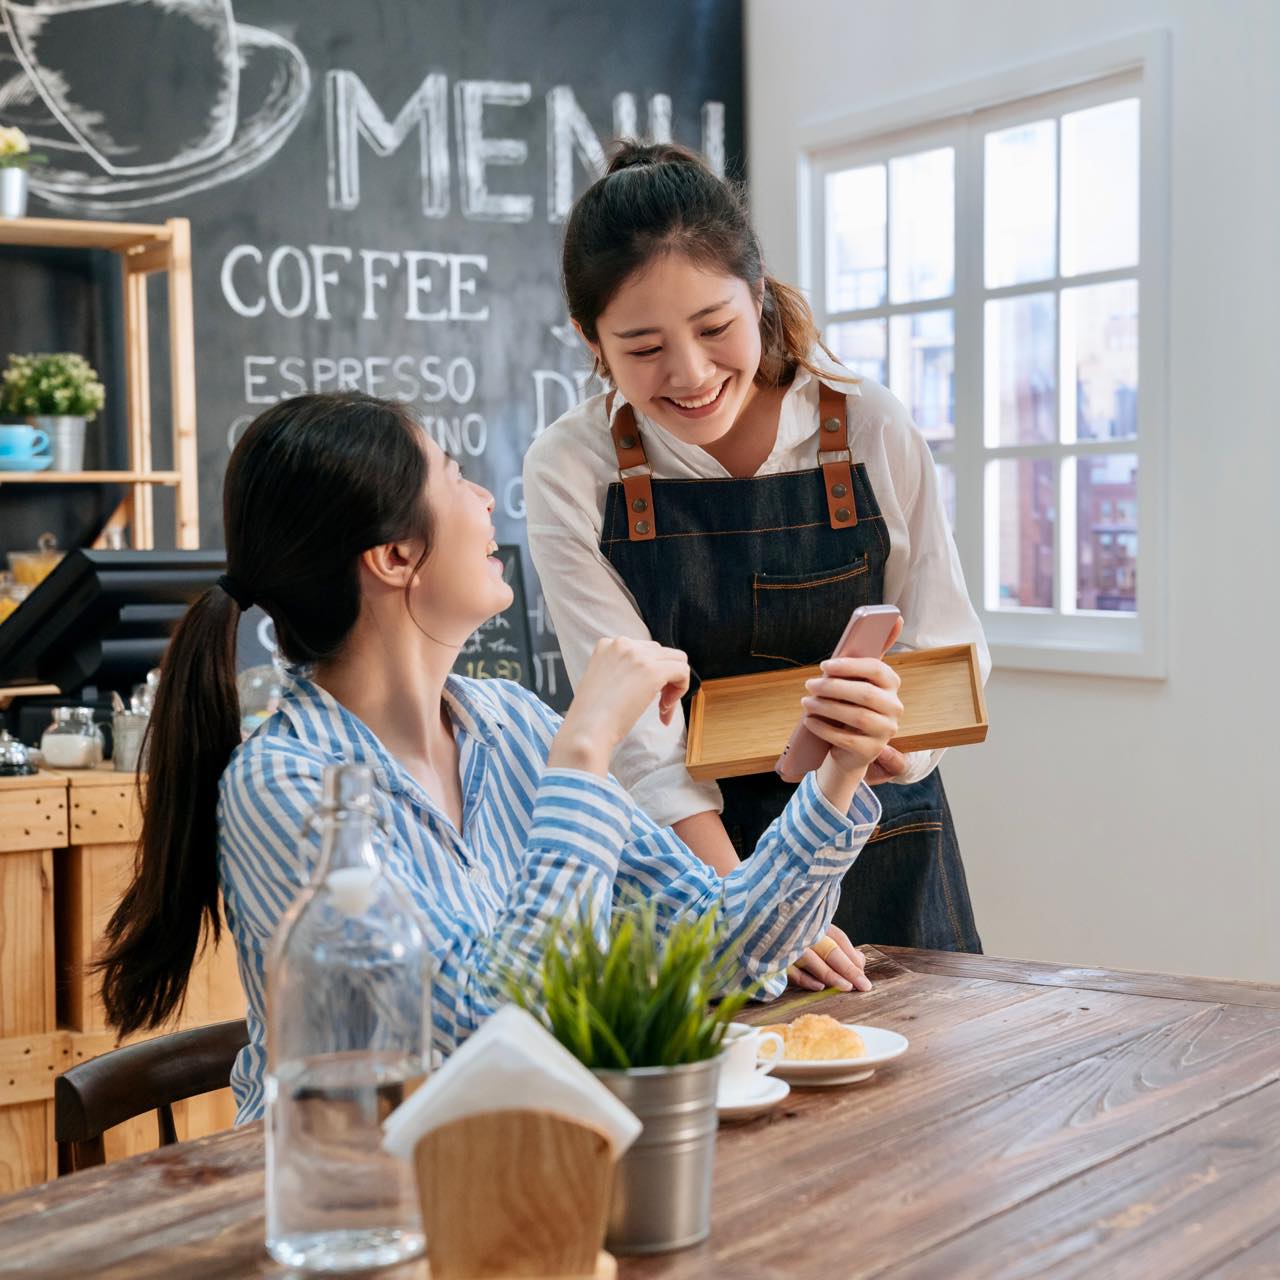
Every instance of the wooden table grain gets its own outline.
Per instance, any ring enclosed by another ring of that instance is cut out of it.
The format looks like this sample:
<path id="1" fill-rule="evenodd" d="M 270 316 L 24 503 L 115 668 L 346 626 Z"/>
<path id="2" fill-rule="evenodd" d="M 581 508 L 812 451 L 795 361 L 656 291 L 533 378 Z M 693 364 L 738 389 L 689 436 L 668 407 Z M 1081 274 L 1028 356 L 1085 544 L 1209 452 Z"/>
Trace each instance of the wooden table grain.
<path id="1" fill-rule="evenodd" d="M 987 957 L 869 947 L 873 993 L 830 998 L 824 1011 L 903 1032 L 912 1040 L 909 1053 L 861 1085 L 830 1089 L 794 1089 L 780 1109 L 719 1133 L 712 1237 L 702 1246 L 661 1257 L 619 1259 L 626 1280 L 803 1280 L 808 1277 L 964 1280 L 1066 1277 L 1148 1280 L 1252 1280 L 1280 1277 L 1280 986 L 1049 965 Z M 250 1126 L 85 1172 L 0 1200 L 0 1276 L 207 1280 L 286 1275 L 263 1251 L 261 1127 Z M 377 1273 L 386 1280 L 424 1280 L 422 1263 Z M 785 1003 L 755 1010 L 755 1020 L 776 1020 Z"/>

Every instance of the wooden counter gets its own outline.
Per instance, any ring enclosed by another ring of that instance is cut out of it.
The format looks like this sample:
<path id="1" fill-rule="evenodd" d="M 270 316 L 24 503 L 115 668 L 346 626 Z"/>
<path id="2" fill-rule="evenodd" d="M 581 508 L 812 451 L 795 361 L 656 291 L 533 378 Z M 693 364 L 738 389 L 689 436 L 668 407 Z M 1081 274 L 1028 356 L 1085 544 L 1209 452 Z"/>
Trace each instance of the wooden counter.
<path id="1" fill-rule="evenodd" d="M 135 776 L 106 770 L 44 771 L 28 778 L 0 778 L 0 1190 L 10 1191 L 42 1182 L 58 1173 L 53 1138 L 53 1081 L 58 1072 L 114 1047 L 118 1040 L 108 1028 L 96 985 L 86 970 L 132 868 L 140 825 Z M 244 1016 L 244 1003 L 231 946 L 199 959 L 180 1027 Z M 229 1126 L 235 1115 L 228 1091 L 174 1108 L 179 1134 L 193 1137 Z M 155 1121 L 145 1116 L 106 1135 L 108 1160 L 155 1147 Z"/>

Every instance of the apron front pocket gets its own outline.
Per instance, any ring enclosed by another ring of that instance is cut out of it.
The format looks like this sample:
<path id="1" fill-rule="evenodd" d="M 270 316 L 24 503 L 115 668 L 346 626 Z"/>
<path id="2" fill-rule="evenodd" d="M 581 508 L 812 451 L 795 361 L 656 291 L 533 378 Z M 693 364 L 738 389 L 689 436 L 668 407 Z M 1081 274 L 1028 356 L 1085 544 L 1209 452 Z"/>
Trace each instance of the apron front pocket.
<path id="1" fill-rule="evenodd" d="M 877 602 L 866 553 L 847 565 L 796 575 L 757 573 L 752 576 L 753 612 L 751 653 L 752 657 L 779 660 L 802 667 L 829 657 L 855 607 Z"/>

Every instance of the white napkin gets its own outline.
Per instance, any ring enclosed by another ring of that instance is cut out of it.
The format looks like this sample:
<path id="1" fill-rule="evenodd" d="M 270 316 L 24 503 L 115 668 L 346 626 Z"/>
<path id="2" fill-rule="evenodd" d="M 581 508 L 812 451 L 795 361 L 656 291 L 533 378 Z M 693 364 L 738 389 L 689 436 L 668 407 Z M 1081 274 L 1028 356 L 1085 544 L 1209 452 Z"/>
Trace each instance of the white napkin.
<path id="1" fill-rule="evenodd" d="M 386 1118 L 383 1147 L 403 1159 L 412 1160 L 415 1146 L 424 1135 L 445 1124 L 474 1114 L 515 1110 L 547 1110 L 597 1127 L 609 1137 L 615 1158 L 621 1155 L 642 1131 L 640 1120 L 525 1010 L 509 1004 L 488 1019 L 415 1093 Z"/>

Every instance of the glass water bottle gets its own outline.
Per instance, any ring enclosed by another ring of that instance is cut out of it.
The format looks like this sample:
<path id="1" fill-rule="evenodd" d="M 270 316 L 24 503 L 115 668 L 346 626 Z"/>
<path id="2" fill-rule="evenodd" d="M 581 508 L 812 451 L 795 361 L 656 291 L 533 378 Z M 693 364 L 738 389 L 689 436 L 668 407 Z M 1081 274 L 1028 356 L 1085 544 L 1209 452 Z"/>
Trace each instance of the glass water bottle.
<path id="1" fill-rule="evenodd" d="M 316 820 L 322 829 L 322 848 L 313 879 L 282 920 L 268 962 L 267 1010 L 269 1063 L 266 1090 L 266 1189 L 267 1247 L 274 1259 L 290 1267 L 319 1271 L 362 1269 L 396 1263 L 423 1252 L 424 1242 L 413 1168 L 381 1148 L 383 1120 L 424 1080 L 429 1068 L 431 967 L 421 918 L 406 891 L 387 875 L 373 844 L 372 771 L 359 765 L 328 767 Z"/>

